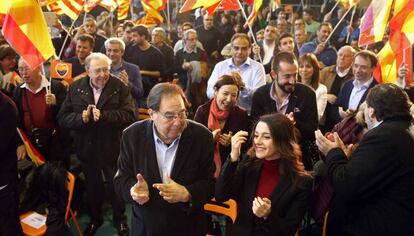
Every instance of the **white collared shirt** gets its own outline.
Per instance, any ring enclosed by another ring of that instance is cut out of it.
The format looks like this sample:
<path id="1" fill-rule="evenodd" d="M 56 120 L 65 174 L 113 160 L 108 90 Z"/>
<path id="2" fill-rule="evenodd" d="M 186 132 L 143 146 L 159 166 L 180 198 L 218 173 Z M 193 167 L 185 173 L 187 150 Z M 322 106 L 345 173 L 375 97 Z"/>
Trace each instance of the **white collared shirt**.
<path id="1" fill-rule="evenodd" d="M 275 41 L 274 41 L 269 45 L 268 46 L 264 40 L 263 43 L 263 52 L 264 50 L 263 64 L 265 64 L 269 63 L 273 56 L 276 45 Z"/>
<path id="2" fill-rule="evenodd" d="M 166 145 L 159 137 L 156 130 L 155 124 L 153 124 L 153 132 L 155 148 L 158 167 L 159 172 L 163 183 L 167 183 L 167 176 L 171 176 L 171 172 L 174 165 L 175 160 L 179 142 L 181 136 L 177 137 L 170 145 Z"/>
<path id="3" fill-rule="evenodd" d="M 360 101 L 366 91 L 369 87 L 373 80 L 373 77 L 371 77 L 368 81 L 362 84 L 357 80 L 355 79 L 353 82 L 354 87 L 353 88 L 350 97 L 349 102 L 348 109 L 351 109 L 355 111 L 357 110 L 360 103 Z"/>
<path id="4" fill-rule="evenodd" d="M 46 90 L 49 85 L 50 87 L 50 81 L 48 81 L 48 80 L 45 76 L 41 75 L 42 80 L 41 81 L 40 87 L 35 91 L 32 91 L 26 83 L 22 84 L 21 87 L 22 88 L 24 88 L 28 90 L 34 94 L 36 94 L 40 92 L 43 88 L 46 88 Z"/>
<path id="5" fill-rule="evenodd" d="M 346 76 L 349 72 L 351 68 L 349 68 L 345 69 L 342 73 L 338 68 L 337 66 L 336 68 L 336 72 L 338 76 L 342 78 Z"/>
<path id="6" fill-rule="evenodd" d="M 212 73 L 208 81 L 207 90 L 207 94 L 208 98 L 212 98 L 214 95 L 214 85 L 218 80 L 220 76 L 236 71 L 240 72 L 242 80 L 245 84 L 245 88 L 241 91 L 239 96 L 238 103 L 239 106 L 245 109 L 250 113 L 252 98 L 254 91 L 258 88 L 266 84 L 265 70 L 262 64 L 249 58 L 242 64 L 238 67 L 233 63 L 233 59 L 229 58 L 216 64 Z"/>

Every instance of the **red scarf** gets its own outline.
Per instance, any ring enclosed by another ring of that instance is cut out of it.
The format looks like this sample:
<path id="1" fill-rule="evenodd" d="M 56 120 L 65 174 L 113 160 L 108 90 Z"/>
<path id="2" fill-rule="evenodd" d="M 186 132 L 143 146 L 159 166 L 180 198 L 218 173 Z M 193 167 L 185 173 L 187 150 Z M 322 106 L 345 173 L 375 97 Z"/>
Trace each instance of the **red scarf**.
<path id="1" fill-rule="evenodd" d="M 215 98 L 213 98 L 211 102 L 209 115 L 208 118 L 208 128 L 212 131 L 217 130 L 215 129 L 220 129 L 220 121 L 226 121 L 230 113 L 230 111 L 224 111 L 220 110 L 218 106 Z M 214 153 L 214 161 L 216 166 L 216 170 L 214 175 L 216 178 L 219 176 L 221 168 L 222 163 L 221 162 L 220 150 L 219 149 L 220 144 L 218 141 L 218 136 L 217 138 Z"/>

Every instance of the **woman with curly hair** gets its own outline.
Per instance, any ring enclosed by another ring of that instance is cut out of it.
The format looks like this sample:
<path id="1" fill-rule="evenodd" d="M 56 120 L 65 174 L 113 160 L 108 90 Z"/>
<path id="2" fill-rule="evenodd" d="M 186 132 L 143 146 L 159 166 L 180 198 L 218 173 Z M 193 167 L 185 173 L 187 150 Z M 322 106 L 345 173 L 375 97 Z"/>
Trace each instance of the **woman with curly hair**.
<path id="1" fill-rule="evenodd" d="M 230 235 L 295 235 L 307 207 L 311 193 L 312 181 L 310 174 L 305 171 L 301 158 L 300 148 L 296 140 L 293 121 L 281 114 L 262 115 L 254 127 L 251 135 L 252 145 L 246 156 L 240 157 L 240 146 L 247 141 L 248 132 L 238 131 L 231 139 L 231 154 L 223 166 L 221 174 L 217 181 L 216 188 L 216 200 L 223 201 L 231 198 L 236 200 L 238 207 L 238 215 L 234 225 L 230 230 Z"/>

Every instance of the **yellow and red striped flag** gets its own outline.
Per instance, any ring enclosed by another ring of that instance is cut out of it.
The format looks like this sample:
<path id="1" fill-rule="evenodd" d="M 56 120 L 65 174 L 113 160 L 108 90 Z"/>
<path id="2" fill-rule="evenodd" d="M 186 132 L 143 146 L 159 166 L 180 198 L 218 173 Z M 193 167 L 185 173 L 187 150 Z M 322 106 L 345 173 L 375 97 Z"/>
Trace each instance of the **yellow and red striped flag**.
<path id="1" fill-rule="evenodd" d="M 88 12 L 92 11 L 93 9 L 94 8 L 99 5 L 105 8 L 109 11 L 114 11 L 118 6 L 117 1 L 115 0 L 86 0 L 85 7 L 85 11 Z"/>
<path id="2" fill-rule="evenodd" d="M 3 35 L 9 43 L 15 50 L 28 64 L 31 68 L 35 68 L 51 57 L 55 52 L 42 10 L 39 4 L 36 0 L 13 0 L 7 12 L 4 22 L 2 30 Z"/>
<path id="3" fill-rule="evenodd" d="M 412 63 L 412 45 L 414 42 L 414 13 L 414 0 L 401 0 L 395 1 L 394 10 L 394 14 L 389 23 L 390 31 L 389 40 L 382 50 L 378 53 L 379 63 L 375 74 L 381 78 L 380 82 L 387 82 L 392 83 L 396 81 L 398 68 L 403 62 L 411 67 Z M 408 70 L 408 73 L 405 79 L 406 84 L 412 83 L 412 70 Z"/>
<path id="4" fill-rule="evenodd" d="M 373 0 L 363 16 L 361 21 L 359 42 L 358 40 L 359 46 L 363 46 L 371 44 L 382 40 L 385 32 L 390 13 L 392 4 L 392 1 L 386 0 Z"/>
<path id="5" fill-rule="evenodd" d="M 222 0 L 186 0 L 180 9 L 179 13 L 180 12 L 181 13 L 195 9 L 202 7 L 204 8 L 208 8 L 214 5 L 218 5 L 221 1 Z"/>
<path id="6" fill-rule="evenodd" d="M 256 18 L 258 12 L 263 2 L 263 0 L 254 0 L 254 2 L 251 14 L 249 16 L 245 25 L 246 27 L 247 25 L 247 24 L 251 26 L 252 26 Z"/>
<path id="7" fill-rule="evenodd" d="M 46 161 L 44 157 L 35 149 L 31 142 L 28 138 L 26 134 L 19 128 L 17 128 L 17 131 L 20 137 L 24 144 L 26 151 L 26 152 L 30 159 L 34 162 L 36 166 L 39 166 L 45 163 Z"/>
<path id="8" fill-rule="evenodd" d="M 125 20 L 128 16 L 129 9 L 130 5 L 130 0 L 118 0 L 118 6 L 119 4 L 117 11 L 117 19 L 121 21 L 121 20 Z"/>
<path id="9" fill-rule="evenodd" d="M 160 14 L 158 11 L 164 9 L 165 7 L 165 2 L 162 0 L 141 0 L 141 3 L 143 7 L 146 12 L 146 15 L 136 22 L 136 24 L 142 24 L 147 26 L 151 26 L 158 25 L 164 21 L 164 19 Z"/>

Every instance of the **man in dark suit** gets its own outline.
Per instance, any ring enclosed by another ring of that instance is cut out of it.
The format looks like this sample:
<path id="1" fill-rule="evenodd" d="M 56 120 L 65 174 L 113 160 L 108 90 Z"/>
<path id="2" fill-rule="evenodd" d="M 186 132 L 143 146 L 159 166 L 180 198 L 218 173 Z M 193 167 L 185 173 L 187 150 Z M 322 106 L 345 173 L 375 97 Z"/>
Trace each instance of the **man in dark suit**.
<path id="1" fill-rule="evenodd" d="M 252 118 L 256 120 L 264 114 L 277 113 L 285 114 L 295 122 L 295 126 L 300 132 L 301 138 L 300 142 L 303 154 L 303 161 L 307 170 L 312 169 L 312 154 L 309 150 L 311 142 L 314 142 L 314 132 L 318 127 L 318 121 L 316 99 L 316 95 L 310 87 L 296 82 L 298 71 L 298 65 L 296 57 L 292 53 L 282 52 L 275 56 L 272 62 L 272 68 L 271 75 L 274 81 L 273 83 L 262 86 L 253 94 L 251 114 Z"/>
<path id="2" fill-rule="evenodd" d="M 205 235 L 206 227 L 203 210 L 203 205 L 214 196 L 214 180 L 213 141 L 212 134 L 202 125 L 186 119 L 187 113 L 183 91 L 176 85 L 162 83 L 153 87 L 148 96 L 148 106 L 151 119 L 135 123 L 124 131 L 122 138 L 120 155 L 118 161 L 118 170 L 114 180 L 115 187 L 125 200 L 131 203 L 133 208 L 132 231 L 131 235 L 139 236 L 144 235 L 186 235 L 190 236 L 197 235 Z"/>
<path id="3" fill-rule="evenodd" d="M 59 113 L 59 124 L 63 127 L 73 129 L 75 134 L 76 154 L 81 162 L 86 184 L 91 220 L 84 232 L 84 235 L 94 235 L 97 229 L 103 222 L 102 206 L 105 194 L 104 188 L 104 184 L 107 183 L 107 193 L 110 198 L 113 209 L 113 222 L 118 231 L 119 235 L 128 235 L 128 228 L 126 223 L 125 206 L 121 198 L 114 192 L 113 185 L 113 177 L 116 171 L 116 161 L 119 154 L 119 145 L 122 130 L 135 121 L 134 111 L 135 105 L 129 90 L 120 80 L 110 76 L 110 60 L 106 55 L 99 53 L 93 53 L 85 59 L 85 66 L 88 76 L 76 81 L 70 86 L 68 94 Z"/>
<path id="4" fill-rule="evenodd" d="M 328 221 L 328 235 L 380 235 L 414 235 L 414 225 L 412 221 L 414 214 L 414 131 L 413 118 L 410 114 L 407 94 L 395 84 L 380 84 L 371 89 L 366 100 L 367 106 L 364 111 L 365 120 L 369 129 L 356 149 L 352 151 L 345 147 L 336 133 L 327 139 L 317 130 L 316 135 L 316 141 L 320 150 L 326 157 L 326 162 L 328 166 L 328 173 L 336 193 L 332 203 Z"/>
<path id="5" fill-rule="evenodd" d="M 377 84 L 376 80 L 373 76 L 373 73 L 378 61 L 376 55 L 369 51 L 365 50 L 365 51 L 358 52 L 355 56 L 353 67 L 354 80 L 346 82 L 340 92 L 336 103 L 339 108 L 335 118 L 335 123 L 339 122 L 345 117 L 354 112 L 358 110 L 359 106 L 364 102 L 369 90 Z"/>

